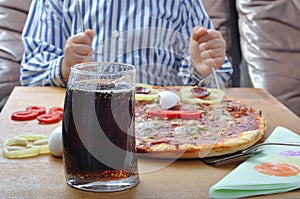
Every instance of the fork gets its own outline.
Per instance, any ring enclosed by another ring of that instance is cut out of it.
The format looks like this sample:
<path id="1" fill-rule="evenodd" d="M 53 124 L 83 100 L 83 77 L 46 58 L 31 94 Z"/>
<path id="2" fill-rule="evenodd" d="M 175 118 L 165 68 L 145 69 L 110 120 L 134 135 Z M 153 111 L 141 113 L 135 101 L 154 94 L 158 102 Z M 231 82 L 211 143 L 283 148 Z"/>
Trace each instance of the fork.
<path id="1" fill-rule="evenodd" d="M 247 149 L 237 153 L 233 155 L 226 156 L 214 157 L 202 158 L 201 160 L 205 163 L 209 165 L 222 165 L 231 163 L 236 162 L 242 161 L 247 159 L 250 157 L 262 152 L 264 150 L 259 150 L 257 149 L 261 146 L 270 145 L 280 146 L 278 145 L 289 146 L 296 146 L 300 147 L 300 143 L 298 142 L 280 143 L 282 142 L 264 142 L 266 143 L 261 143 L 253 146 Z"/>
<path id="2" fill-rule="evenodd" d="M 213 66 L 211 67 L 213 78 L 215 82 L 217 89 L 220 90 L 221 88 L 219 84 L 217 74 L 215 69 Z"/>

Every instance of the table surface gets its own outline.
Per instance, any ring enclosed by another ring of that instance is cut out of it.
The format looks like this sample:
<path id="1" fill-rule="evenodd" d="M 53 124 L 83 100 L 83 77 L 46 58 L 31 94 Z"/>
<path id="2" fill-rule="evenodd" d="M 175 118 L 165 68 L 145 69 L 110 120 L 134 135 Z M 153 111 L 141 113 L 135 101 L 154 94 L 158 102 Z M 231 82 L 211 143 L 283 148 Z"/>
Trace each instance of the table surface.
<path id="1" fill-rule="evenodd" d="M 82 191 L 72 188 L 66 184 L 65 179 L 62 159 L 49 155 L 41 155 L 36 157 L 23 159 L 5 159 L 1 152 L 0 159 L 0 168 L 1 172 L 0 185 L 0 198 L 110 198 L 112 197 L 117 198 L 209 198 L 208 193 L 210 187 L 216 183 L 234 169 L 239 163 L 220 166 L 210 166 L 206 165 L 199 160 L 178 160 L 174 162 L 169 162 L 161 160 L 149 159 L 139 159 L 140 179 L 139 185 L 131 189 L 125 191 L 112 193 L 95 193 Z M 2 143 L 7 139 L 23 133 L 36 133 L 50 135 L 53 129 L 61 125 L 62 122 L 50 125 L 44 125 L 38 124 L 36 120 L 24 122 L 17 122 L 10 119 L 11 113 L 18 110 L 24 110 L 25 107 L 31 105 L 41 105 L 46 107 L 47 109 L 54 106 L 63 106 L 63 102 L 66 89 L 53 87 L 15 87 L 7 103 L 0 114 L 0 145 L 2 150 Z M 252 106 L 258 110 L 262 110 L 264 116 L 267 122 L 267 129 L 265 138 L 278 126 L 282 126 L 287 128 L 296 133 L 300 134 L 300 119 L 268 93 L 261 89 L 247 88 L 229 88 L 225 91 L 230 95 L 239 98 L 244 102 Z M 297 190 L 289 192 L 275 195 L 261 196 L 264 198 L 272 198 L 276 197 L 285 198 L 296 198 L 300 196 L 300 190 Z"/>

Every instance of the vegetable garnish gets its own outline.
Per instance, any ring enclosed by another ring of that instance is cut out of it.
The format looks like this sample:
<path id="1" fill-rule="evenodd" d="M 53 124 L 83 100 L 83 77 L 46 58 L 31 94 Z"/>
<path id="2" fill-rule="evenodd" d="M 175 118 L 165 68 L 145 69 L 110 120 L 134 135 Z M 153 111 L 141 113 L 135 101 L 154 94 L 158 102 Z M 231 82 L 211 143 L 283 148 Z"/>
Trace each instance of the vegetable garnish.
<path id="1" fill-rule="evenodd" d="M 46 108 L 42 106 L 30 106 L 26 107 L 25 111 L 21 111 L 13 112 L 11 116 L 12 121 L 13 120 L 20 121 L 24 121 L 36 119 L 38 115 L 40 115 L 46 113 Z"/>
<path id="2" fill-rule="evenodd" d="M 164 118 L 169 119 L 177 118 L 182 119 L 201 119 L 202 117 L 202 112 L 197 110 L 198 111 L 191 111 L 173 110 L 149 110 L 147 116 L 154 117 Z"/>
<path id="3" fill-rule="evenodd" d="M 37 111 L 39 115 L 47 113 L 46 112 L 46 108 L 42 106 L 29 106 L 24 110 L 29 111 Z"/>
<path id="4" fill-rule="evenodd" d="M 50 114 L 57 112 L 61 114 L 62 116 L 63 114 L 63 108 L 61 107 L 53 107 L 49 109 L 49 113 L 52 113 Z"/>
<path id="5" fill-rule="evenodd" d="M 43 135 L 37 134 L 23 134 L 9 139 L 4 142 L 3 147 L 3 153 L 4 157 L 12 159 L 19 158 L 23 158 L 36 156 L 40 154 L 45 154 L 50 153 L 50 151 L 48 145 L 48 137 Z"/>
<path id="6" fill-rule="evenodd" d="M 46 108 L 42 106 L 29 106 L 27 107 L 26 107 L 25 111 L 17 111 L 12 113 L 11 118 L 12 120 L 19 121 L 25 121 L 37 119 L 41 124 L 51 124 L 59 122 L 62 118 L 63 114 L 63 108 L 61 107 L 52 107 L 50 108 L 48 113 L 46 113 Z"/>
<path id="7" fill-rule="evenodd" d="M 62 118 L 62 113 L 58 112 L 54 112 L 52 113 L 51 113 L 40 115 L 37 117 L 37 120 L 40 122 L 38 123 L 47 124 L 51 124 L 59 122 Z"/>
<path id="8" fill-rule="evenodd" d="M 11 116 L 12 121 L 13 120 L 20 121 L 24 121 L 36 119 L 37 115 L 38 117 L 38 112 L 36 111 L 16 111 L 18 112 L 13 112 Z"/>
<path id="9" fill-rule="evenodd" d="M 135 91 L 135 100 L 140 101 L 151 101 L 158 98 L 157 91 L 154 89 L 153 89 L 151 85 L 146 84 L 142 84 L 138 83 L 136 86 Z"/>

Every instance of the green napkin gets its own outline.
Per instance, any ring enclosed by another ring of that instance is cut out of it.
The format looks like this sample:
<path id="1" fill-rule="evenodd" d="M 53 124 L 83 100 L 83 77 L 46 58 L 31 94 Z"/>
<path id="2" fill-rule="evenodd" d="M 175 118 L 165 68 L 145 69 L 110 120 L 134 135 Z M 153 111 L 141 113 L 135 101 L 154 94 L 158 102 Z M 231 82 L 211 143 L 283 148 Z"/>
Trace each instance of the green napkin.
<path id="1" fill-rule="evenodd" d="M 251 157 L 240 165 L 216 184 L 209 189 L 209 196 L 212 198 L 238 198 L 258 195 L 271 194 L 289 191 L 300 188 L 300 147 L 294 146 L 269 145 L 265 146 L 262 146 L 258 149 L 263 149 L 263 152 Z M 285 128 L 278 126 L 272 133 L 265 142 L 300 142 L 300 136 Z M 283 176 L 277 176 L 281 173 L 280 170 L 284 171 Z M 263 166 L 272 166 L 267 169 Z M 291 172 L 289 174 L 285 173 L 289 171 Z"/>

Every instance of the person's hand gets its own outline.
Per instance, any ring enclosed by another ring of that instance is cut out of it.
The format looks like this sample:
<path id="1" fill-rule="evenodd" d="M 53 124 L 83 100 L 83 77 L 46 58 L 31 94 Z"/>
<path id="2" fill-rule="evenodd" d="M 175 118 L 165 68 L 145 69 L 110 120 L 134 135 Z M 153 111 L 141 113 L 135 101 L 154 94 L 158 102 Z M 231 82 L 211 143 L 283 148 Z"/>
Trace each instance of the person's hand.
<path id="1" fill-rule="evenodd" d="M 215 30 L 208 30 L 202 27 L 196 26 L 192 31 L 190 39 L 190 45 L 189 47 L 191 56 L 191 60 L 193 64 L 196 68 L 202 75 L 208 75 L 211 71 L 211 67 L 215 67 L 217 69 L 223 65 L 226 53 L 226 43 L 222 36 L 220 32 Z"/>
<path id="2" fill-rule="evenodd" d="M 64 57 L 62 61 L 61 70 L 62 75 L 65 81 L 66 80 L 67 81 L 69 77 L 71 65 L 72 66 L 76 64 L 84 62 L 87 56 L 91 54 L 93 50 L 91 46 L 90 45 L 92 41 L 94 34 L 93 30 L 89 29 L 88 29 L 84 32 L 82 32 L 72 36 L 66 41 L 66 44 L 64 48 Z"/>

